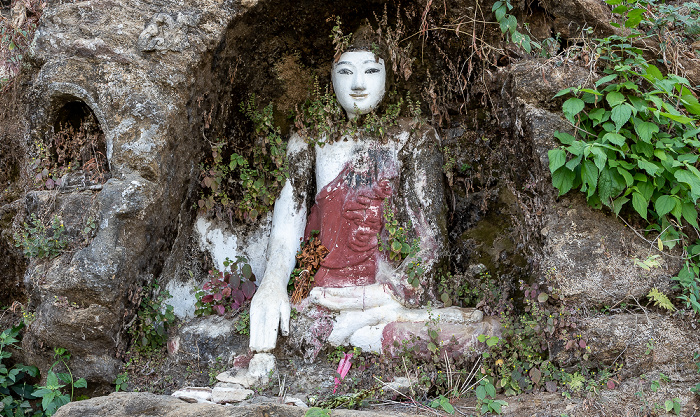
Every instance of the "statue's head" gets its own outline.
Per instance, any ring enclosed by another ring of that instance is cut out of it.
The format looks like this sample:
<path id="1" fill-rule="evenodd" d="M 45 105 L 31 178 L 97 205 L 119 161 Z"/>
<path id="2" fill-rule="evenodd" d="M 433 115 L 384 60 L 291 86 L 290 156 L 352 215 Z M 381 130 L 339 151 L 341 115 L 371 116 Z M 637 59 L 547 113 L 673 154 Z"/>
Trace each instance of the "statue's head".
<path id="1" fill-rule="evenodd" d="M 366 38 L 362 38 L 364 31 L 360 30 L 356 35 L 353 45 L 347 48 L 334 63 L 332 67 L 332 83 L 338 102 L 346 112 L 349 119 L 368 113 L 377 107 L 383 98 L 385 90 L 387 70 L 384 60 L 377 54 L 378 48 L 372 44 L 368 44 Z"/>

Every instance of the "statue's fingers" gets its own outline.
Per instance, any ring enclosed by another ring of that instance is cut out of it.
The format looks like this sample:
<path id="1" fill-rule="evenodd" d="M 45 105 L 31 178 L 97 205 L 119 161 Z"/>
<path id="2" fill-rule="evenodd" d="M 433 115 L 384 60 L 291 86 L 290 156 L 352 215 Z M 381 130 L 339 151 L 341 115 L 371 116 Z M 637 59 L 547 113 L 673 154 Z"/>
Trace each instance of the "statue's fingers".
<path id="1" fill-rule="evenodd" d="M 282 303 L 280 310 L 281 317 L 280 315 L 280 323 L 281 333 L 284 337 L 289 335 L 289 328 L 291 309 L 290 305 L 287 303 Z"/>

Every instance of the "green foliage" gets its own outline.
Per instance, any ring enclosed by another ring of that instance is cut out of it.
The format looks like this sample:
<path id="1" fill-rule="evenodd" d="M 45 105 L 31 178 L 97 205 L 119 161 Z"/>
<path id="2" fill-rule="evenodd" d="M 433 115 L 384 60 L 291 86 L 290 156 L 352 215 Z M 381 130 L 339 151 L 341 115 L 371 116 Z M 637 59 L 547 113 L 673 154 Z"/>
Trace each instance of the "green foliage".
<path id="1" fill-rule="evenodd" d="M 700 172 L 696 167 L 698 160 L 700 105 L 687 79 L 671 73 L 665 75 L 655 66 L 645 60 L 640 49 L 632 46 L 632 41 L 645 35 L 638 28 L 646 10 L 638 2 L 624 3 L 620 0 L 607 0 L 608 4 L 617 6 L 613 11 L 623 16 L 629 34 L 625 36 L 614 35 L 597 41 L 597 52 L 605 63 L 604 76 L 596 82 L 594 88 L 568 88 L 559 92 L 556 96 L 571 95 L 562 105 L 563 114 L 576 128 L 574 135 L 562 132 L 554 134 L 564 146 L 549 151 L 549 165 L 554 185 L 562 195 L 576 188 L 585 193 L 590 206 L 600 208 L 605 205 L 617 215 L 624 207 L 633 210 L 649 223 L 649 230 L 657 232 L 661 250 L 665 247 L 672 248 L 679 242 L 686 244 L 687 238 L 684 227 L 698 230 L 696 202 L 700 196 Z M 689 258 L 676 279 L 687 307 L 700 314 L 700 282 L 694 257 L 700 253 L 698 244 L 684 247 Z"/>
<path id="2" fill-rule="evenodd" d="M 696 243 L 687 247 L 686 250 L 690 259 L 686 260 L 684 267 L 679 271 L 678 276 L 671 278 L 677 282 L 676 289 L 680 289 L 682 294 L 677 297 L 685 303 L 686 308 L 692 309 L 695 313 L 700 315 L 700 268 L 697 263 L 697 257 L 700 253 L 700 241 L 697 241 Z"/>
<path id="3" fill-rule="evenodd" d="M 195 305 L 195 316 L 200 316 L 214 314 L 223 315 L 228 311 L 238 312 L 250 302 L 256 290 L 255 279 L 252 269 L 245 257 L 237 256 L 235 262 L 226 257 L 224 264 L 224 271 L 219 271 L 215 269 L 209 271 L 209 280 L 195 294 L 197 301 Z"/>
<path id="4" fill-rule="evenodd" d="M 665 401 L 664 408 L 666 412 L 672 412 L 676 415 L 680 415 L 681 407 L 679 398 L 673 398 L 675 399 Z"/>
<path id="5" fill-rule="evenodd" d="M 127 385 L 129 381 L 129 376 L 127 372 L 123 372 L 123 373 L 118 374 L 114 382 L 115 388 L 115 392 L 123 391 Z"/>
<path id="6" fill-rule="evenodd" d="M 507 37 L 505 38 L 522 48 L 528 53 L 531 53 L 533 49 L 540 50 L 542 49 L 542 45 L 534 40 L 528 35 L 519 31 L 518 30 L 518 23 L 516 17 L 508 13 L 513 9 L 513 5 L 511 4 L 511 0 L 497 0 L 492 7 L 492 11 L 494 14 L 499 25 L 501 32 Z"/>
<path id="7" fill-rule="evenodd" d="M 656 288 L 652 288 L 649 292 L 647 296 L 651 301 L 653 301 L 655 306 L 665 309 L 671 312 L 675 311 L 675 308 L 669 298 L 665 294 L 661 292 Z"/>
<path id="8" fill-rule="evenodd" d="M 486 414 L 492 412 L 498 414 L 502 414 L 502 407 L 509 404 L 503 400 L 495 400 L 496 393 L 496 389 L 493 383 L 493 378 L 483 375 L 478 384 L 475 391 L 477 399 L 477 409 L 480 415 Z"/>
<path id="9" fill-rule="evenodd" d="M 175 317 L 173 310 L 173 306 L 165 303 L 171 296 L 167 290 L 161 290 L 157 283 L 147 289 L 153 296 L 145 296 L 142 301 L 137 315 L 137 319 L 133 325 L 128 330 L 133 339 L 133 346 L 135 350 L 144 353 L 162 349 L 167 341 L 167 332 L 168 326 L 174 323 Z"/>
<path id="10" fill-rule="evenodd" d="M 441 409 L 449 414 L 454 414 L 455 410 L 450 401 L 450 400 L 443 395 L 440 396 L 431 401 L 429 405 L 433 408 L 437 409 Z"/>
<path id="11" fill-rule="evenodd" d="M 379 250 L 388 252 L 390 260 L 398 262 L 408 258 L 413 258 L 407 264 L 406 271 L 409 283 L 416 288 L 420 285 L 420 279 L 424 272 L 421 258 L 416 256 L 420 248 L 420 239 L 416 238 L 410 241 L 405 228 L 400 225 L 396 217 L 388 199 L 383 204 L 384 234 L 378 234 Z M 409 221 L 408 228 L 412 227 Z"/>
<path id="12" fill-rule="evenodd" d="M 331 410 L 317 407 L 311 407 L 305 412 L 304 417 L 330 417 L 331 415 Z"/>
<path id="13" fill-rule="evenodd" d="M 210 211 L 214 209 L 223 210 L 230 214 L 235 214 L 237 218 L 252 221 L 271 210 L 275 200 L 288 177 L 288 167 L 286 157 L 286 143 L 282 140 L 280 128 L 274 124 L 273 107 L 272 103 L 261 110 L 257 109 L 256 99 L 253 94 L 248 101 L 241 103 L 240 110 L 253 122 L 255 134 L 254 145 L 249 155 L 242 155 L 233 151 L 227 141 L 218 141 L 212 144 L 211 163 L 201 165 L 201 185 L 204 190 L 198 203 L 201 210 Z M 228 194 L 232 192 L 239 197 L 234 200 Z"/>
<path id="14" fill-rule="evenodd" d="M 673 74 L 664 75 L 656 66 L 648 63 L 641 54 L 641 50 L 631 45 L 632 40 L 642 35 L 636 28 L 640 9 L 627 10 L 627 5 L 621 11 L 628 13 L 626 25 L 632 29 L 631 34 L 624 36 L 615 35 L 598 41 L 597 51 L 606 62 L 605 75 L 595 83 L 595 88 L 567 88 L 556 95 L 574 95 L 565 101 L 562 108 L 565 116 L 576 128 L 575 136 L 561 132 L 554 134 L 564 146 L 549 151 L 550 169 L 555 187 L 563 194 L 576 187 L 586 194 L 589 204 L 595 207 L 607 206 L 618 214 L 623 207 L 630 207 L 650 223 L 652 228 L 661 233 L 660 237 L 666 246 L 673 247 L 679 238 L 679 228 L 674 226 L 685 222 L 694 227 L 698 227 L 695 203 L 700 195 L 700 172 L 695 166 L 697 158 L 700 106 L 692 91 L 692 87 L 686 79 Z"/>
<path id="15" fill-rule="evenodd" d="M 698 373 L 700 373 L 700 352 L 696 352 L 693 356 L 693 360 L 698 362 L 695 363 Z M 700 396 L 700 382 L 693 387 L 689 390 L 694 393 L 698 396 Z"/>
<path id="16" fill-rule="evenodd" d="M 38 397 L 32 395 L 36 388 L 32 385 L 28 384 L 27 379 L 31 378 L 35 378 L 39 376 L 39 370 L 33 366 L 28 366 L 21 364 L 14 364 L 11 368 L 7 368 L 6 361 L 13 355 L 6 350 L 9 346 L 18 349 L 20 348 L 15 344 L 18 342 L 19 333 L 23 325 L 20 325 L 3 331 L 0 335 L 0 416 L 6 417 L 10 417 L 30 415 L 42 415 L 34 410 L 30 402 Z"/>
<path id="17" fill-rule="evenodd" d="M 59 255 L 69 242 L 64 234 L 65 228 L 60 217 L 54 215 L 50 225 L 50 229 L 37 217 L 35 213 L 31 213 L 30 218 L 30 224 L 24 222 L 22 231 L 13 235 L 16 247 L 22 247 L 25 256 L 38 259 L 47 258 L 51 259 Z"/>
<path id="18" fill-rule="evenodd" d="M 70 359 L 70 354 L 63 348 L 54 348 L 54 357 L 56 360 L 47 373 L 46 385 L 37 387 L 40 388 L 32 393 L 33 395 L 42 399 L 42 408 L 46 416 L 50 416 L 54 414 L 58 408 L 73 400 L 75 388 L 87 388 L 87 382 L 83 377 L 75 380 L 68 363 Z M 67 372 L 54 372 L 53 369 L 59 364 L 63 366 Z M 70 395 L 63 393 L 62 388 L 67 385 L 70 386 Z"/>
<path id="19" fill-rule="evenodd" d="M 240 312 L 238 319 L 234 325 L 235 331 L 240 334 L 250 336 L 250 314 L 249 310 L 245 310 Z"/>

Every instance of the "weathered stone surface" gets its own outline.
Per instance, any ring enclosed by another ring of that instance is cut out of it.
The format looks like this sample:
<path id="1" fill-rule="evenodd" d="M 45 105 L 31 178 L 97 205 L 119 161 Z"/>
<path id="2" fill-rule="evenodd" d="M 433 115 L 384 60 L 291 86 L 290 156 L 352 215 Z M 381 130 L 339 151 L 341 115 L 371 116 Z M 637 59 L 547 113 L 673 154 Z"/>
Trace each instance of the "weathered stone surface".
<path id="1" fill-rule="evenodd" d="M 650 371 L 662 372 L 675 381 L 685 381 L 700 380 L 693 358 L 694 353 L 700 352 L 700 334 L 695 323 L 682 323 L 676 318 L 650 312 L 649 313 L 602 315 L 586 318 L 582 323 L 580 332 L 588 341 L 591 359 L 607 365 L 612 365 L 617 362 L 623 364 L 621 375 L 623 379 L 637 376 Z M 566 350 L 557 354 L 564 362 L 568 362 Z"/>
<path id="2" fill-rule="evenodd" d="M 126 393 L 118 392 L 105 397 L 98 397 L 82 401 L 70 403 L 60 408 L 55 417 L 131 417 L 148 415 L 154 417 L 193 417 L 197 416 L 220 417 L 241 417 L 267 415 L 282 417 L 302 417 L 307 409 L 293 406 L 268 404 L 241 406 L 226 406 L 210 404 L 191 404 L 170 396 L 161 396 L 145 393 Z M 414 415 L 395 411 L 381 412 L 342 410 L 333 410 L 333 416 L 340 417 L 370 417 L 409 416 Z"/>
<path id="3" fill-rule="evenodd" d="M 60 208 L 65 201 L 66 213 L 82 214 L 93 208 L 98 226 L 96 234 L 86 247 L 46 263 L 33 261 L 25 278 L 37 316 L 23 342 L 27 355 L 48 364 L 51 346 L 67 347 L 76 361 L 83 361 L 86 368 L 75 369 L 82 376 L 88 376 L 90 386 L 112 383 L 118 370 L 117 350 L 124 347 L 122 338 L 125 324 L 131 320 L 142 294 L 141 288 L 159 273 L 178 233 L 178 218 L 188 208 L 183 205 L 196 162 L 191 159 L 201 150 L 199 135 L 190 135 L 185 105 L 191 97 L 189 88 L 196 79 L 192 70 L 218 41 L 224 28 L 237 11 L 231 2 L 202 2 L 179 4 L 166 1 L 144 2 L 51 3 L 46 8 L 32 44 L 30 60 L 38 70 L 27 98 L 35 104 L 29 113 L 29 140 L 41 140 L 54 124 L 61 108 L 67 103 L 77 101 L 86 104 L 94 114 L 104 134 L 112 178 L 98 191 L 57 196 Z M 30 212 L 49 200 L 36 193 L 26 198 Z M 57 297 L 66 297 L 69 306 L 75 303 L 79 308 L 64 308 L 54 303 Z M 105 360 L 90 360 L 96 353 Z"/>
<path id="4" fill-rule="evenodd" d="M 207 362 L 213 362 L 217 361 L 225 365 L 232 366 L 234 358 L 238 355 L 246 353 L 248 349 L 246 337 L 236 333 L 235 329 L 236 319 L 230 319 L 216 315 L 191 319 L 179 328 L 177 335 L 171 338 L 169 342 L 169 353 L 173 355 L 196 359 Z"/>
<path id="5" fill-rule="evenodd" d="M 660 267 L 647 271 L 635 265 L 634 258 L 643 261 L 650 255 L 650 249 L 655 243 L 646 241 L 615 218 L 587 206 L 581 197 L 563 198 L 560 203 L 552 206 L 548 211 L 545 225 L 542 231 L 545 243 L 543 265 L 544 269 L 553 271 L 550 276 L 556 287 L 560 288 L 564 296 L 584 300 L 589 305 L 606 304 L 611 305 L 630 297 L 642 298 L 654 287 L 667 293 L 673 286 L 670 278 L 676 274 L 681 267 L 680 252 L 676 251 L 659 259 Z"/>
<path id="6" fill-rule="evenodd" d="M 212 389 L 211 398 L 212 402 L 219 404 L 224 404 L 241 402 L 254 394 L 252 390 L 240 388 L 234 388 L 216 387 Z"/>

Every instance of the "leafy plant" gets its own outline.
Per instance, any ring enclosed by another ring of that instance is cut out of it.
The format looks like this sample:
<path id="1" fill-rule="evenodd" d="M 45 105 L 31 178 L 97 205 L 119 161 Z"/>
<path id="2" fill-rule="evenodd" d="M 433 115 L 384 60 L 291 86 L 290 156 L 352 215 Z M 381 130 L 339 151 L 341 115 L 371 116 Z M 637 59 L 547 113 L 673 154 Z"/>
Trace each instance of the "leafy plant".
<path id="1" fill-rule="evenodd" d="M 518 25 L 517 18 L 509 13 L 513 8 L 511 0 L 497 0 L 492 7 L 492 11 L 494 14 L 499 25 L 501 32 L 512 42 L 522 48 L 528 53 L 532 52 L 533 48 L 538 49 L 542 49 L 542 45 L 530 38 L 530 36 L 519 31 L 517 27 Z"/>
<path id="2" fill-rule="evenodd" d="M 396 218 L 392 206 L 387 198 L 383 205 L 383 214 L 384 224 L 383 233 L 378 235 L 379 251 L 384 251 L 389 253 L 389 259 L 393 261 L 398 262 L 408 258 L 414 258 L 407 265 L 406 271 L 409 283 L 416 288 L 420 285 L 420 278 L 425 270 L 421 267 L 422 259 L 416 256 L 419 250 L 420 239 L 416 238 L 410 241 L 405 228 L 400 225 Z M 409 222 L 408 228 L 412 227 Z"/>
<path id="3" fill-rule="evenodd" d="M 30 224 L 24 222 L 22 232 L 14 232 L 15 247 L 22 247 L 25 256 L 32 258 L 53 258 L 59 255 L 68 244 L 68 240 L 64 234 L 65 229 L 63 222 L 59 216 L 54 215 L 50 225 L 50 229 L 37 217 L 35 213 L 31 213 L 30 218 Z"/>
<path id="4" fill-rule="evenodd" d="M 0 335 L 0 416 L 7 417 L 23 416 L 29 414 L 31 415 L 34 411 L 30 401 L 38 398 L 32 394 L 35 390 L 34 386 L 27 383 L 27 379 L 31 378 L 35 378 L 39 376 L 39 370 L 34 366 L 28 366 L 21 364 L 15 364 L 10 368 L 7 367 L 6 362 L 12 355 L 7 349 L 9 347 L 19 348 L 16 344 L 19 340 L 17 339 L 23 324 L 3 331 Z"/>
<path id="5" fill-rule="evenodd" d="M 477 399 L 477 411 L 482 415 L 491 412 L 498 414 L 502 414 L 502 407 L 509 405 L 505 400 L 495 400 L 496 389 L 491 378 L 487 376 L 483 376 L 480 381 L 475 391 Z"/>
<path id="6" fill-rule="evenodd" d="M 118 374 L 116 378 L 114 383 L 115 387 L 115 392 L 123 391 L 127 385 L 129 380 L 129 376 L 127 372 L 123 372 L 123 373 Z"/>
<path id="7" fill-rule="evenodd" d="M 200 165 L 203 190 L 198 203 L 200 209 L 206 211 L 217 208 L 244 220 L 254 220 L 271 210 L 277 196 L 288 176 L 288 167 L 286 157 L 286 143 L 282 140 L 280 128 L 274 124 L 273 106 L 271 103 L 261 110 L 257 110 L 256 100 L 253 94 L 248 101 L 241 103 L 240 110 L 253 122 L 256 136 L 254 145 L 249 154 L 243 155 L 233 151 L 227 141 L 218 141 L 212 144 L 211 163 Z M 239 196 L 234 202 L 229 193 Z"/>
<path id="8" fill-rule="evenodd" d="M 443 395 L 440 396 L 431 401 L 429 405 L 433 408 L 437 409 L 441 409 L 449 414 L 454 414 L 455 412 L 454 406 L 450 402 L 450 400 Z"/>
<path id="9" fill-rule="evenodd" d="M 665 401 L 664 408 L 666 412 L 672 412 L 676 415 L 680 415 L 681 407 L 679 398 L 673 398 L 675 399 L 667 400 Z"/>
<path id="10" fill-rule="evenodd" d="M 656 288 L 652 288 L 649 292 L 647 296 L 651 301 L 653 301 L 655 306 L 665 309 L 672 312 L 675 308 L 672 303 L 667 296 Z"/>
<path id="11" fill-rule="evenodd" d="M 129 333 L 133 339 L 135 349 L 142 352 L 155 351 L 161 349 L 165 344 L 167 340 L 167 327 L 175 321 L 175 316 L 173 310 L 173 306 L 165 303 L 171 296 L 167 290 L 160 290 L 159 285 L 155 284 L 147 290 L 154 296 L 144 298 L 141 303 L 135 323 L 129 329 Z"/>
<path id="12" fill-rule="evenodd" d="M 47 373 L 46 385 L 38 387 L 39 389 L 33 392 L 33 395 L 42 399 L 42 408 L 47 416 L 51 416 L 56 412 L 58 408 L 73 400 L 75 388 L 87 388 L 87 382 L 83 377 L 75 380 L 68 363 L 70 359 L 70 354 L 63 348 L 54 348 L 54 357 L 56 360 Z M 55 373 L 53 369 L 60 364 L 68 371 Z M 68 385 L 70 386 L 70 395 L 63 393 L 62 388 Z"/>
<path id="13" fill-rule="evenodd" d="M 640 49 L 631 45 L 634 39 L 645 36 L 637 29 L 647 9 L 636 4 L 622 4 L 622 0 L 608 0 L 607 4 L 618 5 L 613 11 L 624 16 L 625 26 L 631 30 L 627 36 L 615 35 L 598 40 L 597 52 L 605 64 L 603 71 L 605 75 L 596 82 L 594 88 L 571 87 L 560 91 L 556 96 L 571 95 L 562 105 L 563 113 L 575 128 L 574 135 L 562 132 L 554 134 L 564 146 L 549 151 L 549 165 L 554 185 L 562 195 L 577 187 L 585 193 L 589 204 L 595 208 L 608 207 L 617 215 L 625 208 L 632 209 L 648 222 L 648 230 L 658 232 L 659 251 L 665 247 L 672 248 L 681 241 L 688 256 L 686 265 L 675 279 L 683 293 L 680 298 L 691 308 L 700 314 L 699 278 L 693 257 L 700 253 L 700 246 L 688 244 L 684 226 L 698 230 L 696 201 L 700 196 L 700 171 L 696 166 L 698 161 L 700 105 L 688 80 L 672 73 L 664 74 L 655 66 L 645 60 Z"/>
<path id="14" fill-rule="evenodd" d="M 254 274 L 245 257 L 237 256 L 235 262 L 226 257 L 223 272 L 215 269 L 209 271 L 209 279 L 195 295 L 197 301 L 195 305 L 195 315 L 200 316 L 214 314 L 223 315 L 228 311 L 238 311 L 251 300 L 256 290 Z"/>

